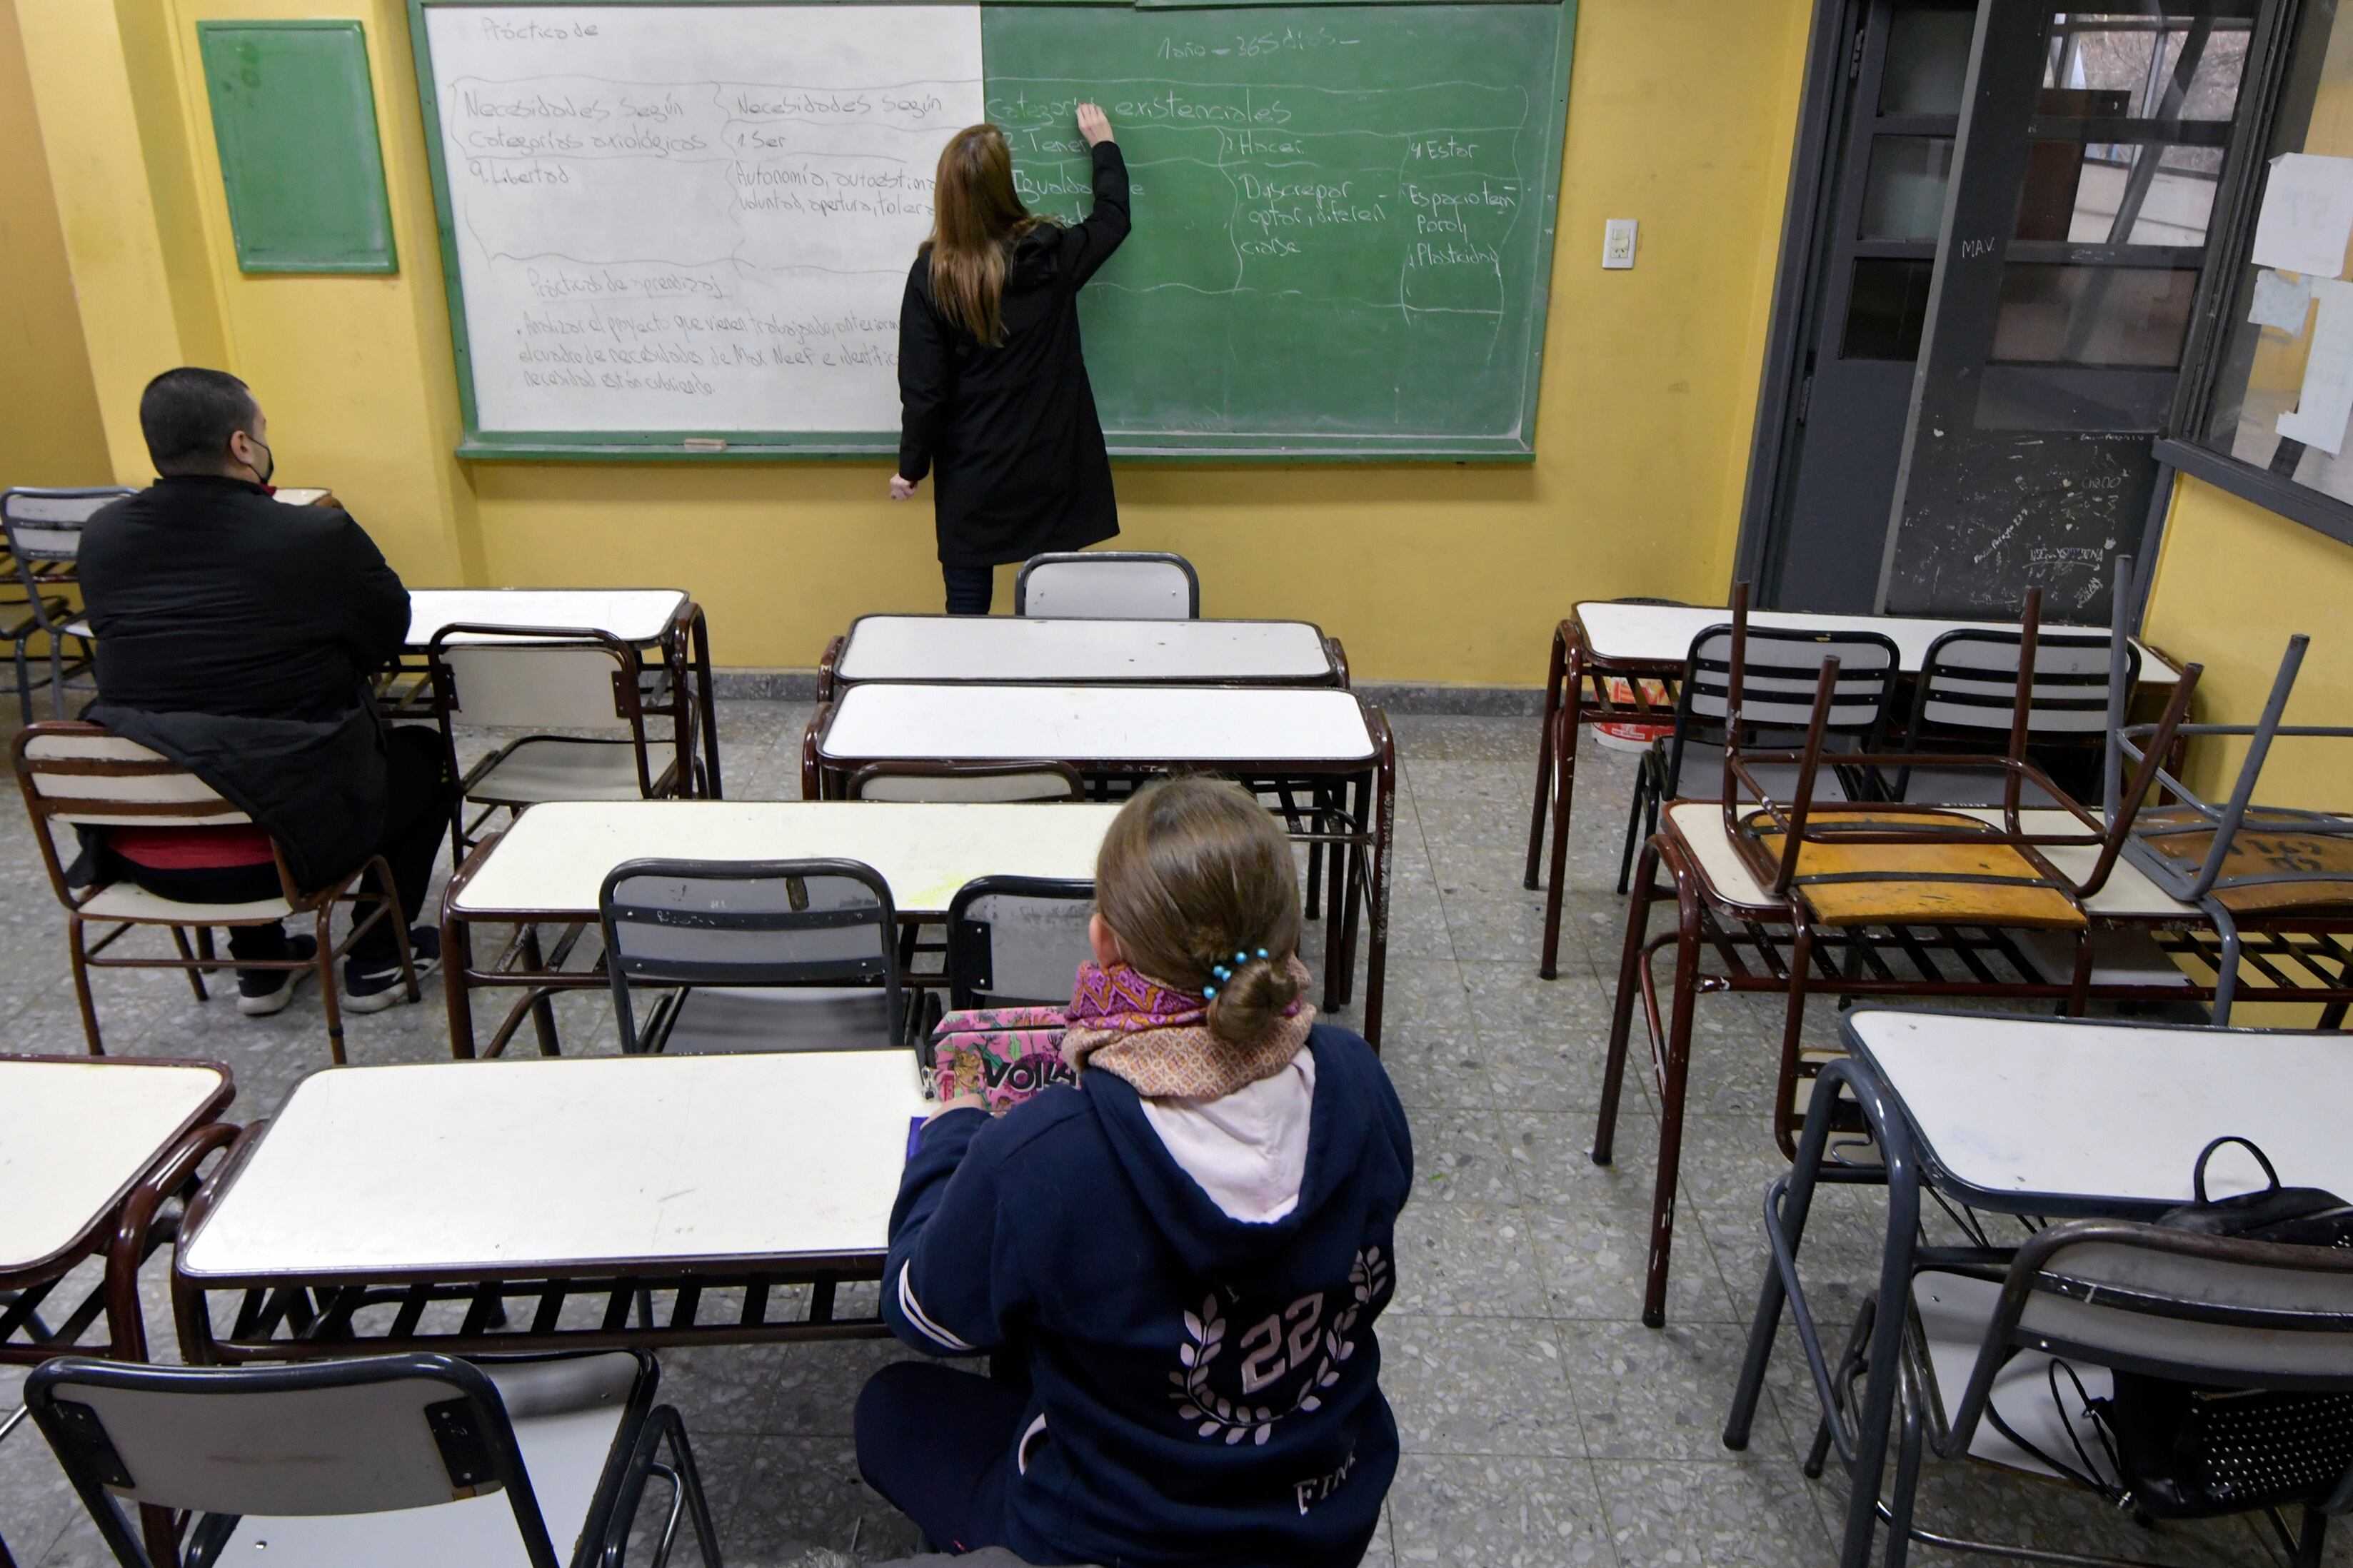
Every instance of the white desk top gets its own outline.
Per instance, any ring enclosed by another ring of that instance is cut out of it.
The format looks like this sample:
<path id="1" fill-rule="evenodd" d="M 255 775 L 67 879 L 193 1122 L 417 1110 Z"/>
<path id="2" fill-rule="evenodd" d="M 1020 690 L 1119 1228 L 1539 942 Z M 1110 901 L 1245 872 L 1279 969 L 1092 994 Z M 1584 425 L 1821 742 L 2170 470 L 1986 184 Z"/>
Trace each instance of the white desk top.
<path id="1" fill-rule="evenodd" d="M 1768 905 L 1777 902 L 1750 871 L 1725 832 L 1719 803 L 1682 802 L 1669 805 L 1669 815 L 1684 842 L 1690 845 L 1706 877 L 1720 894 L 1736 903 Z M 2105 883 L 2084 905 L 2095 918 L 2203 921 L 2197 908 L 2171 898 L 2126 857 L 2120 855 Z M 2097 845 L 2046 845 L 2038 847 L 2057 871 L 2076 882 L 2089 877 L 2097 863 Z M 2021 810 L 2021 826 L 2030 834 L 2080 835 L 2087 832 L 2068 812 L 2046 808 Z M 1994 825 L 2003 820 L 2000 807 L 1944 807 Z"/>
<path id="2" fill-rule="evenodd" d="M 1584 601 L 1575 606 L 1589 648 L 1597 657 L 1615 661 L 1680 665 L 1688 654 L 1693 638 L 1710 626 L 1730 624 L 1730 611 L 1720 608 L 1639 605 L 1615 601 Z M 1915 673 L 1923 667 L 1929 647 L 1942 634 L 1959 629 L 2018 632 L 2019 623 L 1939 620 L 1917 617 L 1827 615 L 1752 610 L 1748 624 L 1759 627 L 1798 627 L 1819 630 L 1873 632 L 1888 637 L 1896 645 L 1901 669 Z M 2141 653 L 2141 682 L 2169 685 L 2176 678 L 2173 668 L 2137 641 Z M 2052 626 L 2052 631 L 2085 629 Z"/>
<path id="3" fill-rule="evenodd" d="M 226 1071 L 214 1067 L 113 1060 L 63 1062 L 0 1058 L 0 1269 L 24 1268 L 47 1261 L 70 1246 L 113 1205 L 226 1082 Z"/>
<path id="4" fill-rule="evenodd" d="M 633 801 L 608 803 L 552 803 L 532 806 L 501 837 L 454 902 L 458 912 L 471 917 L 528 911 L 564 911 L 594 917 L 605 875 L 626 860 L 650 858 L 730 860 L 838 858 L 862 861 L 881 872 L 900 912 L 943 913 L 956 890 L 974 878 L 996 874 L 1092 880 L 1102 837 L 1119 808 L 1116 805 L 994 805 L 812 802 Z"/>
<path id="5" fill-rule="evenodd" d="M 1249 681 L 1304 683 L 1329 680 L 1335 672 L 1321 631 L 1311 624 L 1291 621 L 1064 619 L 999 616 L 867 616 L 855 621 L 834 669 L 843 683 L 886 681 L 1195 682 Z"/>
<path id="6" fill-rule="evenodd" d="M 2211 1139 L 2228 1134 L 2250 1138 L 2272 1159 L 2284 1184 L 2353 1193 L 2353 1140 L 2346 1136 L 2344 1107 L 2353 1100 L 2353 1038 L 2347 1035 L 1939 1014 L 1858 1008 L 1847 1015 L 1846 1028 L 1907 1111 L 1912 1125 L 1946 1171 L 1973 1187 L 1998 1193 L 2075 1195 L 2143 1203 L 2188 1202 L 2196 1156 Z M 2216 1197 L 2261 1185 L 2260 1171 L 2242 1151 L 2225 1150 L 2210 1165 L 2209 1193 Z"/>
<path id="7" fill-rule="evenodd" d="M 193 1278 L 349 1275 L 881 1252 L 913 1116 L 924 1113 L 913 1052 L 899 1050 L 672 1058 L 664 1056 L 426 1064 L 322 1069 L 301 1082 L 178 1256 L 177 1269 Z"/>
<path id="8" fill-rule="evenodd" d="M 455 624 L 493 624 L 533 630 L 583 628 L 605 631 L 633 646 L 653 643 L 665 637 L 688 595 L 675 589 L 415 589 L 410 592 L 412 613 L 406 646 L 422 649 L 442 627 Z"/>
<path id="9" fill-rule="evenodd" d="M 1377 750 L 1356 695 L 1339 689 L 1294 688 L 927 685 L 870 684 L 852 687 L 838 700 L 830 726 L 818 743 L 821 756 L 839 765 L 882 760 L 942 759 L 968 762 L 1046 760 L 1088 763 L 1370 763 Z"/>

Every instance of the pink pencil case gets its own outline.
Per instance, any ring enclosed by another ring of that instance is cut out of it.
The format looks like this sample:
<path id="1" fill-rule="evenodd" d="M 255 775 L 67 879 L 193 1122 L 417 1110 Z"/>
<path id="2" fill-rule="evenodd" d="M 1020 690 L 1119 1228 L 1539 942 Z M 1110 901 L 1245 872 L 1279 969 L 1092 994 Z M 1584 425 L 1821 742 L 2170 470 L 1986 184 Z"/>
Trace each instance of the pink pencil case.
<path id="1" fill-rule="evenodd" d="M 1051 1005 L 955 1012 L 945 1015 L 933 1031 L 931 1077 L 934 1098 L 943 1101 L 960 1094 L 982 1094 L 991 1113 L 997 1115 L 1054 1083 L 1075 1083 L 1076 1076 L 1063 1060 L 1060 1049 L 1065 1021 L 1064 1010 Z"/>

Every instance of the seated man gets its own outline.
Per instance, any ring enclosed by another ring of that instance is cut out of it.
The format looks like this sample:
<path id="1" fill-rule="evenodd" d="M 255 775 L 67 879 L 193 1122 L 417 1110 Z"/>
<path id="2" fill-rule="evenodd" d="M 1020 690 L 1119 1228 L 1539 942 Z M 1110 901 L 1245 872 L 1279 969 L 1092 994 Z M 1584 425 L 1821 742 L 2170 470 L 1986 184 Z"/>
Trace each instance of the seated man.
<path id="1" fill-rule="evenodd" d="M 410 612 L 406 588 L 361 526 L 336 506 L 297 507 L 272 500 L 265 416 L 243 382 L 220 371 L 180 367 L 159 375 L 145 388 L 139 414 L 158 482 L 99 511 L 87 524 L 78 565 L 96 644 L 98 697 L 87 717 L 178 761 L 254 816 L 257 827 L 108 830 L 98 869 L 182 902 L 233 903 L 280 896 L 269 841 L 275 837 L 300 888 L 312 891 L 381 853 L 392 871 L 406 921 L 418 920 L 454 793 L 439 733 L 422 727 L 386 728 L 375 706 L 372 679 L 400 650 Z M 345 964 L 346 1009 L 372 1013 L 405 998 L 394 925 L 380 920 L 358 942 Z M 316 956 L 315 940 L 272 925 L 229 928 L 234 958 L 268 961 Z M 307 969 L 239 971 L 239 1010 L 250 1016 L 281 1011 Z M 417 925 L 409 936 L 420 969 L 438 959 L 438 930 Z"/>

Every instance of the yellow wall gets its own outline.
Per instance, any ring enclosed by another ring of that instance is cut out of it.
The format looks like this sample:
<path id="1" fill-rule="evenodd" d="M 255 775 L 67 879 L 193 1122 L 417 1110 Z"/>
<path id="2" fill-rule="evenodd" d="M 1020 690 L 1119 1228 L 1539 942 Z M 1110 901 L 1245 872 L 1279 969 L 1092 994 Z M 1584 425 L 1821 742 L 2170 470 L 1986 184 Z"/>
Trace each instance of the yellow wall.
<path id="1" fill-rule="evenodd" d="M 2313 638 L 2286 714 L 2289 722 L 2343 723 L 2353 710 L 2353 548 L 2207 484 L 2185 478 L 2179 482 L 2146 624 L 2147 636 L 2176 658 L 2203 664 L 2196 715 L 2206 722 L 2251 723 L 2260 715 L 2289 635 L 2304 631 Z M 2266 762 L 2260 798 L 2270 804 L 2353 811 L 2353 752 L 2344 741 L 2278 741 Z M 2208 792 L 2226 791 L 2244 752 L 2209 742 L 2193 750 L 2190 783 Z"/>
<path id="2" fill-rule="evenodd" d="M 69 486 L 108 482 L 110 467 L 47 162 L 40 154 L 40 135 L 12 0 L 0 0 L 0 146 L 9 150 L 0 160 L 0 485 Z"/>
<path id="3" fill-rule="evenodd" d="M 880 463 L 734 467 L 461 463 L 449 455 L 460 436 L 440 268 L 404 9 L 397 0 L 17 0 L 76 275 L 91 318 L 90 351 L 118 477 L 148 477 L 130 416 L 145 377 L 176 362 L 213 357 L 251 382 L 270 413 L 275 452 L 289 483 L 331 483 L 412 583 L 675 584 L 708 607 L 722 664 L 806 667 L 858 611 L 937 608 L 939 595 L 928 508 L 888 503 Z M 1363 677 L 1489 683 L 1540 679 L 1550 627 L 1576 598 L 1635 593 L 1697 597 L 1721 594 L 1735 537 L 1810 9 L 1807 0 L 1580 0 L 1556 265 L 1532 467 L 1119 468 L 1125 545 L 1181 551 L 1199 566 L 1209 614 L 1305 616 L 1344 639 Z M 199 18 L 353 15 L 368 29 L 402 272 L 394 278 L 248 278 L 237 272 L 194 38 Z M 1604 218 L 1641 220 L 1639 267 L 1605 275 L 1598 266 Z"/>

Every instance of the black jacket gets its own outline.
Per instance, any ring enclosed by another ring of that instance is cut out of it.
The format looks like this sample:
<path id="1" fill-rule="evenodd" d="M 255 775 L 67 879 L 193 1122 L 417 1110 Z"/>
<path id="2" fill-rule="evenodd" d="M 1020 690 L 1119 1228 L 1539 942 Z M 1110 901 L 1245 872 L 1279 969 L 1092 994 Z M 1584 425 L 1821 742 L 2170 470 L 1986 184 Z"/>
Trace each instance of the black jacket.
<path id="1" fill-rule="evenodd" d="M 216 477 L 166 477 L 146 490 L 101 509 L 87 525 L 78 562 L 84 599 L 97 646 L 98 698 L 89 716 L 178 761 L 247 811 L 286 848 L 290 869 L 307 890 L 350 869 L 375 849 L 385 811 L 383 740 L 370 679 L 399 652 L 410 616 L 406 590 L 364 531 L 341 509 L 287 506 L 250 483 Z"/>
<path id="2" fill-rule="evenodd" d="M 988 347 L 941 317 L 931 297 L 927 253 L 912 267 L 901 314 L 899 371 L 902 405 L 900 475 L 916 481 L 936 468 L 934 499 L 939 559 L 949 566 L 979 566 L 1022 561 L 1040 552 L 1076 550 L 1118 533 L 1108 454 L 1083 361 L 1076 300 L 1078 290 L 1114 252 L 1131 229 L 1127 174 L 1117 146 L 1106 141 L 1092 149 L 1092 211 L 1074 228 L 1041 223 L 1018 242 L 1002 296 L 1003 343 Z"/>

